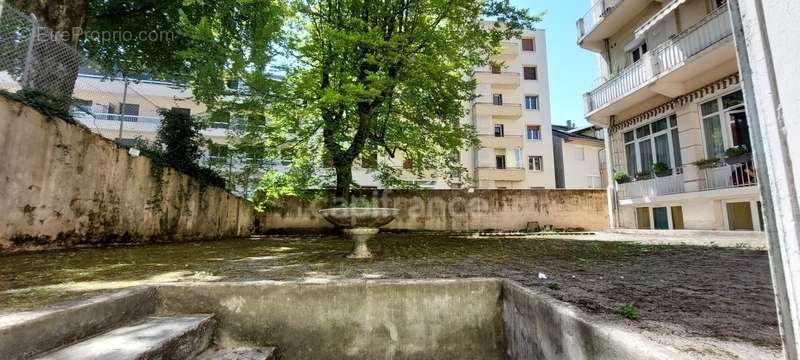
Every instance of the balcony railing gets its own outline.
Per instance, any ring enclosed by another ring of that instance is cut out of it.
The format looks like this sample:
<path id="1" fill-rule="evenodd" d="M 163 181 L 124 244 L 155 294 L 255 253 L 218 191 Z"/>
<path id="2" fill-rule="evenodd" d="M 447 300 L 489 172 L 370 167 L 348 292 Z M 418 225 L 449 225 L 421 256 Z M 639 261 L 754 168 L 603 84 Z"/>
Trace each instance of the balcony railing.
<path id="1" fill-rule="evenodd" d="M 753 186 L 757 185 L 758 181 L 757 172 L 751 160 L 736 164 L 723 164 L 716 167 L 701 169 L 701 174 L 705 183 L 701 185 L 704 190 L 715 190 L 720 189 Z"/>
<path id="2" fill-rule="evenodd" d="M 597 0 L 594 4 L 582 17 L 578 19 L 576 24 L 578 29 L 578 39 L 579 41 L 587 34 L 592 31 L 592 30 L 615 10 L 616 6 L 624 0 Z"/>
<path id="3" fill-rule="evenodd" d="M 729 37 L 732 33 L 727 7 L 722 7 L 713 12 L 692 27 L 661 44 L 650 52 L 646 53 L 640 60 L 624 69 L 618 74 L 612 77 L 595 89 L 585 95 L 587 113 L 598 109 L 626 95 L 652 81 L 654 77 L 673 70 L 684 64 L 687 60 L 713 45 Z"/>
<path id="4" fill-rule="evenodd" d="M 478 167 L 478 178 L 481 180 L 512 181 L 523 181 L 525 178 L 525 169 L 521 167 L 507 167 L 503 168 L 491 167 Z"/>
<path id="5" fill-rule="evenodd" d="M 685 192 L 684 183 L 684 177 L 682 168 L 671 169 L 671 174 L 667 176 L 656 176 L 651 178 L 618 185 L 618 192 L 620 200 L 625 200 L 641 198 L 649 198 L 666 195 L 676 194 Z"/>

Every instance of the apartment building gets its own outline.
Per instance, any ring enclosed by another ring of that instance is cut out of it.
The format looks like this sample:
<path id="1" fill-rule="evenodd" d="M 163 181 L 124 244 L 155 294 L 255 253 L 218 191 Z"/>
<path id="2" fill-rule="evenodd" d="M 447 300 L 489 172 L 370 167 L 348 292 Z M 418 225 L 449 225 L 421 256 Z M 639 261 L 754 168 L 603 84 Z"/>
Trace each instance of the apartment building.
<path id="1" fill-rule="evenodd" d="M 580 46 L 597 54 L 600 77 L 596 88 L 585 94 L 586 119 L 592 124 L 606 128 L 606 152 L 612 225 L 625 228 L 656 229 L 763 230 L 758 183 L 758 171 L 753 162 L 729 12 L 725 0 L 596 0 L 591 3 L 588 12 L 577 22 Z"/>
<path id="2" fill-rule="evenodd" d="M 231 135 L 230 130 L 235 129 L 237 122 L 236 116 L 226 113 L 208 113 L 205 105 L 194 100 L 191 89 L 171 82 L 148 79 L 133 79 L 111 78 L 99 74 L 88 68 L 82 68 L 78 75 L 73 94 L 73 104 L 70 109 L 73 117 L 94 132 L 125 145 L 132 145 L 139 138 L 150 141 L 155 140 L 163 117 L 158 113 L 162 109 L 175 109 L 205 118 L 208 126 L 200 132 L 210 142 L 200 163 L 213 168 L 228 181 L 231 190 L 245 196 L 251 193 L 259 180 L 262 172 L 251 169 L 245 169 L 244 163 L 253 159 L 240 159 L 231 157 L 228 145 Z M 280 162 L 264 161 L 266 167 L 279 168 L 284 166 Z M 239 85 L 235 82 L 229 82 L 228 87 L 234 91 Z"/>
<path id="3" fill-rule="evenodd" d="M 474 76 L 477 82 L 476 99 L 468 105 L 470 114 L 461 121 L 473 126 L 481 144 L 480 148 L 461 152 L 458 157 L 463 167 L 467 169 L 474 182 L 471 186 L 481 189 L 508 189 L 555 188 L 552 128 L 550 118 L 550 105 L 545 30 L 524 30 L 519 38 L 503 41 L 501 52 L 494 57 L 490 65 L 475 69 Z M 354 181 L 363 187 L 381 187 L 370 170 L 358 166 L 354 171 Z M 407 176 L 403 180 L 414 181 L 424 188 L 445 189 L 451 187 L 443 180 L 434 176 L 418 178 Z M 400 154 L 394 159 L 379 159 L 399 169 L 410 166 Z"/>
<path id="4" fill-rule="evenodd" d="M 604 158 L 604 129 L 592 125 L 581 127 L 577 127 L 569 120 L 566 125 L 552 125 L 554 164 L 554 171 L 556 188 L 563 189 L 604 189 L 607 183 L 601 175 L 606 173 L 603 168 L 605 164 Z"/>

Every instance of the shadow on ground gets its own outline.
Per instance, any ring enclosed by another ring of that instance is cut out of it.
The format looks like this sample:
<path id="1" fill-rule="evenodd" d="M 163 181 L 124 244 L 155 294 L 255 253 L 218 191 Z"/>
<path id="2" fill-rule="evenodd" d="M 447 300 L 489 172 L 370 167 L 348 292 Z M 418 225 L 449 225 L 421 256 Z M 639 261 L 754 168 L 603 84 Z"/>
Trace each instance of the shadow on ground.
<path id="1" fill-rule="evenodd" d="M 56 251 L 0 256 L 0 311 L 18 311 L 135 285 L 182 281 L 283 280 L 322 282 L 342 278 L 425 278 L 504 277 L 543 291 L 558 299 L 575 304 L 586 312 L 619 321 L 621 305 L 632 304 L 641 311 L 641 320 L 627 322 L 642 329 L 686 335 L 745 341 L 764 346 L 780 346 L 767 252 L 745 249 L 537 239 L 476 239 L 454 235 L 382 234 L 370 244 L 376 259 L 357 262 L 344 258 L 352 246 L 349 241 L 329 236 L 270 236 L 265 238 Z"/>

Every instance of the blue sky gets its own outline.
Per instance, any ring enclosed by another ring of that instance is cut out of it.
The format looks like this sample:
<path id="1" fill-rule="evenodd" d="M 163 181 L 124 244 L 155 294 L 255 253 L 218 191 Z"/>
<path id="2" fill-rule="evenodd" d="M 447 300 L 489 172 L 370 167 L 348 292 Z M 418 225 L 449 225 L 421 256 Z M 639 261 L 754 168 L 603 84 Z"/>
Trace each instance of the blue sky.
<path id="1" fill-rule="evenodd" d="M 528 8 L 533 13 L 546 12 L 542 21 L 536 26 L 546 30 L 551 99 L 552 119 L 552 124 L 565 124 L 567 120 L 576 121 L 579 125 L 585 124 L 582 94 L 589 90 L 597 76 L 596 61 L 593 53 L 577 46 L 576 41 L 577 37 L 576 20 L 588 10 L 590 1 L 584 0 L 511 0 L 512 4 L 521 8 Z"/>

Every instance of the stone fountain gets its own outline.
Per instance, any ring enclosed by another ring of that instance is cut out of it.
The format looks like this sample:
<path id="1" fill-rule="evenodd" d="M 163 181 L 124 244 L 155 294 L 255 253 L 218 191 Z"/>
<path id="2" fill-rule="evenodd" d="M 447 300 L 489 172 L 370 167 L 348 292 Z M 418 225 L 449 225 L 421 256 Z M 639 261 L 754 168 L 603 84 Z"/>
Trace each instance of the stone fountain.
<path id="1" fill-rule="evenodd" d="M 372 255 L 367 246 L 367 241 L 375 236 L 379 232 L 379 228 L 393 221 L 399 213 L 399 209 L 391 208 L 331 208 L 318 211 L 322 217 L 332 224 L 344 228 L 343 231 L 346 236 L 354 241 L 354 248 L 352 253 L 346 257 L 356 259 L 372 258 Z"/>

